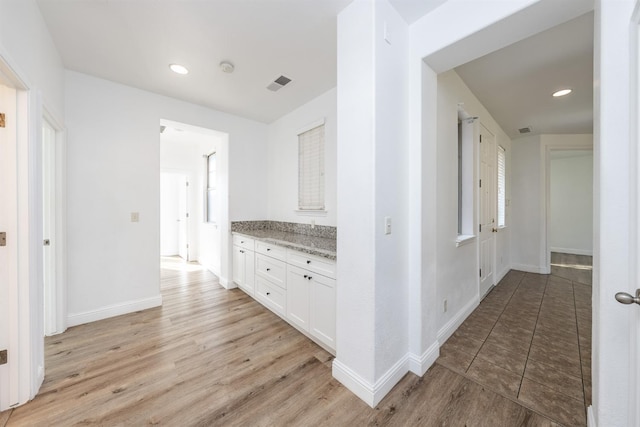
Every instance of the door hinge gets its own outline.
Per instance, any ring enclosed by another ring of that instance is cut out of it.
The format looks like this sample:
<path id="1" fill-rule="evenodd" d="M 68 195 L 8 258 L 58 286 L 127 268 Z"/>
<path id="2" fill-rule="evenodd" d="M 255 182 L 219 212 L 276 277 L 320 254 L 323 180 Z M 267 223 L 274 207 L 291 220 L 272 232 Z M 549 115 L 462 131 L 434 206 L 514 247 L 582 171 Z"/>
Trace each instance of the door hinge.
<path id="1" fill-rule="evenodd" d="M 186 213 L 186 218 L 189 218 L 189 213 Z"/>
<path id="2" fill-rule="evenodd" d="M 481 234 L 482 230 L 482 226 L 483 225 L 479 224 L 479 231 Z"/>
<path id="3" fill-rule="evenodd" d="M 479 186 L 481 189 L 482 185 L 482 181 L 480 178 L 479 182 Z"/>
<path id="4" fill-rule="evenodd" d="M 5 113 L 0 113 L 0 128 L 5 128 L 5 123 L 6 125 L 5 118 Z"/>
<path id="5" fill-rule="evenodd" d="M 480 269 L 479 272 L 479 277 L 482 277 L 482 269 Z"/>
<path id="6" fill-rule="evenodd" d="M 0 246 L 6 246 L 6 232 L 0 232 Z"/>
<path id="7" fill-rule="evenodd" d="M 482 135 L 480 135 L 479 140 L 480 143 L 482 143 Z"/>
<path id="8" fill-rule="evenodd" d="M 189 244 L 186 244 L 186 248 L 188 249 L 189 248 Z"/>
<path id="9" fill-rule="evenodd" d="M 0 365 L 3 365 L 7 363 L 8 358 L 7 354 L 7 350 L 4 350 L 0 351 Z"/>
<path id="10" fill-rule="evenodd" d="M 187 180 L 186 184 L 187 188 L 189 186 L 189 182 Z"/>

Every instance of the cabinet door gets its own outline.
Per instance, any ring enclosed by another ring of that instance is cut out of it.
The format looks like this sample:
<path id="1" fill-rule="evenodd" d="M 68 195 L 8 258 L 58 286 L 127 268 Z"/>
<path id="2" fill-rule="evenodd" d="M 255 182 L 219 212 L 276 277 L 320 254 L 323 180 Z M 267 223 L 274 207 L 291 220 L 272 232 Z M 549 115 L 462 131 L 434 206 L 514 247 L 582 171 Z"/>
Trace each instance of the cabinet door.
<path id="1" fill-rule="evenodd" d="M 311 335 L 335 351 L 335 314 L 336 310 L 335 291 L 335 280 L 314 273 L 310 281 L 310 331 Z"/>
<path id="2" fill-rule="evenodd" d="M 245 260 L 244 264 L 245 269 L 244 278 L 244 284 L 243 289 L 251 295 L 253 295 L 255 286 L 255 253 L 252 251 L 244 250 Z"/>
<path id="3" fill-rule="evenodd" d="M 309 331 L 309 307 L 310 289 L 309 272 L 305 270 L 291 266 L 287 266 L 287 320 L 305 331 Z"/>
<path id="4" fill-rule="evenodd" d="M 233 253 L 232 257 L 233 265 L 232 279 L 236 284 L 241 285 L 245 282 L 245 262 L 244 249 L 238 246 L 233 246 Z"/>

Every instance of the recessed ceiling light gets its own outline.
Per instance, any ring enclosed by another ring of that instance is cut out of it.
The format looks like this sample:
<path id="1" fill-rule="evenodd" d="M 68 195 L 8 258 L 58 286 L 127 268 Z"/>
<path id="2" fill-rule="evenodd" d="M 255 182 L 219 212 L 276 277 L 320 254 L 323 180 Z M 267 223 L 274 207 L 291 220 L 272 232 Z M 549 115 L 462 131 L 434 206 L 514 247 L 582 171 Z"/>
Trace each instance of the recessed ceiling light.
<path id="1" fill-rule="evenodd" d="M 173 72 L 184 75 L 189 73 L 189 70 L 185 67 L 181 65 L 177 64 L 170 64 L 169 67 Z"/>
<path id="2" fill-rule="evenodd" d="M 553 97 L 561 97 L 567 95 L 572 92 L 572 89 L 561 89 L 563 90 L 559 90 L 553 93 Z"/>

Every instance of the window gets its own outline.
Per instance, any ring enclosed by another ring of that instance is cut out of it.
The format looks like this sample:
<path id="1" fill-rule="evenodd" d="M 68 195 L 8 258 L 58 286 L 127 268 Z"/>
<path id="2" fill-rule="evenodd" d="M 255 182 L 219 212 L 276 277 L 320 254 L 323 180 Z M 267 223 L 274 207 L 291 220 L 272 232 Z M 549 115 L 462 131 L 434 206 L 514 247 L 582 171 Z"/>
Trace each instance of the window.
<path id="1" fill-rule="evenodd" d="M 498 227 L 506 227 L 506 156 L 505 149 L 498 145 L 497 186 L 497 201 L 498 205 L 497 207 Z"/>
<path id="2" fill-rule="evenodd" d="M 458 236 L 456 242 L 458 246 L 471 242 L 475 236 L 474 223 L 474 166 L 473 162 L 474 158 L 474 135 L 477 139 L 477 131 L 475 123 L 476 119 L 461 109 L 459 108 L 457 120 L 457 158 L 457 164 L 452 166 L 457 168 L 457 197 L 458 207 L 457 212 L 458 216 L 457 227 L 457 232 Z"/>
<path id="3" fill-rule="evenodd" d="M 217 223 L 216 212 L 217 179 L 217 174 L 216 153 L 214 152 L 206 156 L 206 189 L 205 214 L 206 222 L 211 223 Z"/>
<path id="4" fill-rule="evenodd" d="M 298 210 L 324 210 L 324 143 L 324 123 L 298 134 L 299 155 L 299 182 L 298 205 Z"/>

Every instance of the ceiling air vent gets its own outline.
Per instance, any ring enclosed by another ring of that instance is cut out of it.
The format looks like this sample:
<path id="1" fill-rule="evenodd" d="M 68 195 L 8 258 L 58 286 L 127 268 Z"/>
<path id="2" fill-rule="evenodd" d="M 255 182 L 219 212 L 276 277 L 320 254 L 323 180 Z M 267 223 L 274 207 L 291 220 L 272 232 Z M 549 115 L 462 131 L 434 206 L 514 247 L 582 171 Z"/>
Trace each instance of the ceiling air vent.
<path id="1" fill-rule="evenodd" d="M 271 83 L 266 88 L 272 91 L 277 91 L 292 81 L 291 79 L 282 75 L 276 79 Z"/>
<path id="2" fill-rule="evenodd" d="M 532 129 L 531 126 L 526 127 L 522 128 L 521 128 L 518 130 L 520 134 L 524 134 L 531 133 Z"/>

